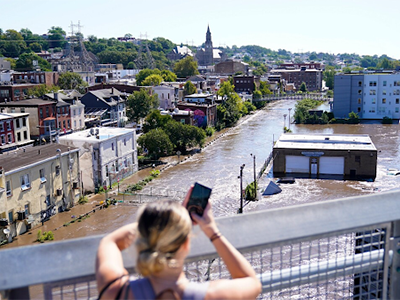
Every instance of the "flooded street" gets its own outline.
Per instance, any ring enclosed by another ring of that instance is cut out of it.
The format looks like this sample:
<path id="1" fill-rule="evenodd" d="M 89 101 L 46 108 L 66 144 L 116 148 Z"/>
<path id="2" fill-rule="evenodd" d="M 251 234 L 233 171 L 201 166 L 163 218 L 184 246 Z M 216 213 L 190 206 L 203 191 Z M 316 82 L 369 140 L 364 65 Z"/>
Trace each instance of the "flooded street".
<path id="1" fill-rule="evenodd" d="M 196 181 L 213 188 L 211 199 L 215 214 L 219 216 L 227 216 L 236 214 L 239 207 L 240 189 L 240 182 L 238 178 L 241 164 L 246 165 L 243 171 L 243 188 L 253 180 L 253 159 L 250 154 L 256 155 L 257 174 L 261 166 L 272 150 L 273 141 L 278 139 L 283 130 L 284 126 L 289 127 L 288 117 L 284 118 L 284 114 L 288 114 L 290 107 L 293 114 L 296 101 L 278 101 L 268 105 L 267 108 L 247 118 L 239 125 L 194 156 L 178 165 L 167 169 L 161 173 L 160 177 L 147 185 L 143 192 L 160 189 L 185 191 Z M 362 134 L 369 134 L 378 151 L 378 168 L 375 182 L 366 182 L 335 180 L 299 179 L 293 184 L 281 185 L 282 192 L 276 195 L 264 197 L 259 201 L 248 204 L 244 209 L 244 213 L 254 211 L 346 197 L 390 190 L 399 186 L 400 176 L 393 176 L 387 175 L 387 168 L 400 168 L 399 151 L 399 125 L 366 124 L 350 125 L 337 124 L 333 125 L 297 125 L 291 124 L 290 128 L 293 133 Z M 61 240 L 99 234 L 104 234 L 132 221 L 137 208 L 133 206 L 120 206 L 116 205 L 104 210 L 100 210 L 81 222 L 77 222 L 66 227 L 58 225 L 58 229 L 54 232 L 56 240 Z M 41 230 L 54 230 L 54 224 L 63 224 L 71 220 L 71 212 L 55 215 Z M 28 233 L 16 239 L 13 243 L 2 248 L 20 246 L 33 243 L 33 234 Z M 90 211 L 98 201 L 94 196 L 91 203 L 74 209 L 74 215 Z M 265 188 L 272 177 L 272 172 L 263 175 L 258 186 Z"/>

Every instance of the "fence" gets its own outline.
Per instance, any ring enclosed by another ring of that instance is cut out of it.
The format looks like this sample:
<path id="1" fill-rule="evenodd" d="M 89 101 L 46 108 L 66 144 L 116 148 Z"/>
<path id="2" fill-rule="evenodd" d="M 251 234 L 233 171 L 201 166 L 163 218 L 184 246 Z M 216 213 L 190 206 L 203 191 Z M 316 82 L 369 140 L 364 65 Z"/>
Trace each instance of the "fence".
<path id="1" fill-rule="evenodd" d="M 281 95 L 283 96 L 277 95 L 266 95 L 259 99 L 253 99 L 252 101 L 266 101 L 285 100 L 297 100 L 310 99 L 324 101 L 333 101 L 333 98 L 330 98 L 323 94 L 298 94 L 296 95 Z"/>
<path id="2" fill-rule="evenodd" d="M 221 232 L 248 258 L 262 282 L 263 290 L 260 299 L 400 299 L 400 200 L 400 191 L 394 191 L 344 199 L 326 201 L 298 206 L 242 214 L 217 219 Z M 1 250 L 0 290 L 10 299 L 25 298 L 68 299 L 88 299 L 97 297 L 96 286 L 94 280 L 94 259 L 100 236 L 57 242 L 41 245 Z M 219 278 L 228 278 L 229 274 L 208 239 L 195 228 L 190 252 L 185 269 L 189 278 L 200 281 Z M 123 252 L 125 266 L 133 272 L 135 257 L 134 251 L 130 248 Z"/>

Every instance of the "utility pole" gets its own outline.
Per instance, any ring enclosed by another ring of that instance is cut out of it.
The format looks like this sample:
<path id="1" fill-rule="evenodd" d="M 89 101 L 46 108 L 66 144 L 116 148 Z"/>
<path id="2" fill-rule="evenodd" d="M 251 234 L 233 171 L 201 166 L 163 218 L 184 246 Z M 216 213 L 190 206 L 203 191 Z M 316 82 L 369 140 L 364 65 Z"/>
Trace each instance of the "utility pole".
<path id="1" fill-rule="evenodd" d="M 291 110 L 293 108 L 288 108 L 289 113 L 288 117 L 289 115 L 288 122 L 289 120 L 288 128 L 290 131 L 290 122 L 291 124 L 290 120 L 290 116 Z"/>
<path id="2" fill-rule="evenodd" d="M 283 115 L 284 119 L 284 128 L 283 126 L 284 130 L 284 134 L 286 132 L 285 128 L 286 118 L 287 114 L 285 114 Z"/>
<path id="3" fill-rule="evenodd" d="M 242 180 L 243 174 L 243 170 L 245 166 L 245 164 L 244 163 L 241 167 L 240 165 L 240 176 L 237 178 L 240 178 L 240 208 L 238 210 L 238 214 L 244 213 L 243 212 L 243 189 Z"/>
<path id="4" fill-rule="evenodd" d="M 256 192 L 254 193 L 257 193 L 257 186 L 256 171 L 256 156 L 252 154 L 250 154 L 253 158 L 253 168 L 254 178 L 255 190 Z"/>

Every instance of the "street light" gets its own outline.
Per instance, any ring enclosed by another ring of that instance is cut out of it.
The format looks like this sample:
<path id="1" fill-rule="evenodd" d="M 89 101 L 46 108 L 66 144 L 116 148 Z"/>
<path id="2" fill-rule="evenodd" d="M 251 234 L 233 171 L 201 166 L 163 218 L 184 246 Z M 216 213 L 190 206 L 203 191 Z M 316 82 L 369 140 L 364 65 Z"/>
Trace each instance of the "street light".
<path id="1" fill-rule="evenodd" d="M 290 124 L 291 124 L 290 120 L 290 116 L 291 110 L 293 108 L 288 108 L 289 114 L 289 120 L 288 118 L 289 122 L 288 127 L 290 131 Z"/>
<path id="2" fill-rule="evenodd" d="M 252 154 L 250 154 L 253 158 L 253 165 L 254 181 L 255 195 L 255 197 L 257 193 L 257 189 L 256 174 L 256 156 Z"/>
<path id="3" fill-rule="evenodd" d="M 287 114 L 285 114 L 283 115 L 284 119 L 284 133 L 286 130 L 285 131 L 285 126 L 286 118 Z"/>
<path id="4" fill-rule="evenodd" d="M 240 178 L 240 209 L 239 207 L 238 212 L 239 214 L 243 213 L 243 189 L 242 180 L 243 174 L 243 170 L 245 166 L 245 164 L 244 163 L 241 167 L 240 165 L 240 176 L 237 178 Z"/>

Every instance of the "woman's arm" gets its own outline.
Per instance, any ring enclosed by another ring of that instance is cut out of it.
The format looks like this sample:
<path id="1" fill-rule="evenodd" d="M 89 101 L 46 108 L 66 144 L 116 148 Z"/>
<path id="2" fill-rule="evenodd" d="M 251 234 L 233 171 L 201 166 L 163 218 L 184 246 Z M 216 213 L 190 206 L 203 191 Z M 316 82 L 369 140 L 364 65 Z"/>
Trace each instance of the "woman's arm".
<path id="1" fill-rule="evenodd" d="M 129 247 L 135 239 L 136 235 L 136 230 L 137 224 L 133 223 L 124 226 L 105 236 L 100 242 L 96 259 L 96 278 L 98 291 L 100 291 L 108 284 L 115 279 L 128 274 L 127 270 L 124 267 L 121 251 Z M 106 292 L 107 297 L 112 297 L 118 293 L 119 289 L 128 278 L 123 278 L 120 280 L 116 280 L 116 283 L 111 285 Z"/>
<path id="2" fill-rule="evenodd" d="M 234 280 L 219 280 L 210 283 L 210 287 L 208 292 L 206 298 L 211 299 L 225 298 L 226 299 L 243 299 L 256 298 L 261 291 L 261 284 L 257 277 L 255 272 L 251 265 L 245 258 L 224 236 L 220 235 L 219 231 L 213 217 L 210 204 L 208 204 L 202 217 L 192 214 L 192 217 L 206 235 L 209 238 L 213 238 L 212 242 L 216 249 L 219 255 L 223 260 L 227 267 L 233 279 Z"/>

